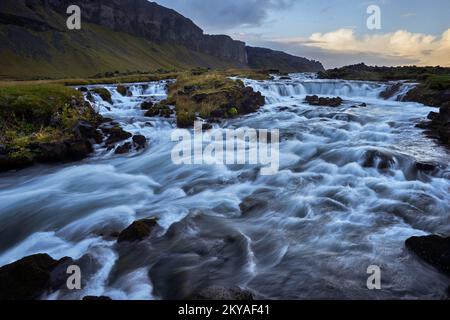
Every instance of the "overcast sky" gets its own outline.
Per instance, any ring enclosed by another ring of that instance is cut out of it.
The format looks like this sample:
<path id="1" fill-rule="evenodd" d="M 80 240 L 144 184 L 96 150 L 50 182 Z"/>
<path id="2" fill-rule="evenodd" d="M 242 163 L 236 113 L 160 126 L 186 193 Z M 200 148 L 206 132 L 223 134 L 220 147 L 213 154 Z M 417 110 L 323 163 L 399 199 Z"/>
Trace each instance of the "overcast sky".
<path id="1" fill-rule="evenodd" d="M 250 45 L 267 47 L 286 51 L 292 54 L 303 56 L 321 61 L 327 68 L 362 62 L 381 65 L 403 65 L 407 64 L 428 65 L 450 65 L 450 0 L 444 0 L 309 0 L 158 0 L 157 3 L 176 10 L 191 19 L 207 33 L 216 34 L 227 34 Z M 366 22 L 369 16 L 366 11 L 368 6 L 374 4 L 381 8 L 381 30 L 368 30 Z"/>

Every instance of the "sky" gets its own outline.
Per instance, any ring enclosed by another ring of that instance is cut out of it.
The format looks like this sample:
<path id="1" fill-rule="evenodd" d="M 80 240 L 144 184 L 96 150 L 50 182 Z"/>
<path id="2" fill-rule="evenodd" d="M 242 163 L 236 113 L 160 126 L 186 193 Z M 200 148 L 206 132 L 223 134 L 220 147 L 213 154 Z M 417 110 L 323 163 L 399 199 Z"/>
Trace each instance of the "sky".
<path id="1" fill-rule="evenodd" d="M 362 62 L 371 65 L 433 65 L 450 66 L 450 0 L 294 0 L 156 0 L 158 4 L 174 9 L 192 20 L 208 34 L 227 34 L 235 39 L 244 41 L 249 45 L 266 47 L 321 61 L 327 69 Z M 366 12 L 370 5 L 377 5 L 380 10 L 380 29 L 368 29 L 367 20 L 372 16 Z"/>

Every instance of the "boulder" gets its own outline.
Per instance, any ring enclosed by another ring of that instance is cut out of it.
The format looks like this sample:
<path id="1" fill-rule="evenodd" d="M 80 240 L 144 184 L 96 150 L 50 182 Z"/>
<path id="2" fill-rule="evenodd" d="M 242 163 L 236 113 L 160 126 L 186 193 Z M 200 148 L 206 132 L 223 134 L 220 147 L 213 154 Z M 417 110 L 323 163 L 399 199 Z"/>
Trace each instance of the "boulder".
<path id="1" fill-rule="evenodd" d="M 0 268 L 0 300 L 32 300 L 37 299 L 54 286 L 52 283 L 52 272 L 61 264 L 71 258 L 64 258 L 58 261 L 45 254 L 37 254 L 23 258 L 15 262 Z"/>
<path id="2" fill-rule="evenodd" d="M 435 267 L 442 272 L 450 276 L 450 237 L 446 238 L 441 237 L 436 235 L 429 235 L 431 236 L 417 237 L 413 237 L 406 240 L 406 247 L 426 262 Z"/>
<path id="3" fill-rule="evenodd" d="M 142 106 L 140 106 L 142 110 L 148 110 L 152 108 L 153 107 L 153 103 L 150 101 L 145 101 L 140 105 Z"/>
<path id="4" fill-rule="evenodd" d="M 144 219 L 133 222 L 132 224 L 120 233 L 117 242 L 119 243 L 128 242 L 132 242 L 141 241 L 151 236 L 153 232 L 157 229 L 158 225 L 156 218 L 150 218 L 148 219 Z"/>
<path id="5" fill-rule="evenodd" d="M 75 135 L 80 138 L 88 139 L 92 139 L 96 141 L 100 141 L 98 140 L 101 139 L 101 135 L 97 130 L 96 126 L 91 123 L 88 122 L 83 120 L 78 120 L 80 121 L 77 121 L 72 130 Z"/>
<path id="6" fill-rule="evenodd" d="M 170 118 L 171 115 L 175 113 L 174 112 L 169 106 L 165 105 L 157 104 L 159 105 L 154 105 L 153 107 L 149 108 L 147 112 L 145 114 L 146 117 L 161 117 Z"/>
<path id="7" fill-rule="evenodd" d="M 420 171 L 429 172 L 435 171 L 438 167 L 438 164 L 431 162 L 421 162 L 417 161 L 415 164 L 416 169 Z"/>
<path id="8" fill-rule="evenodd" d="M 192 293 L 186 300 L 217 300 L 222 301 L 226 300 L 233 301 L 253 301 L 254 297 L 252 293 L 248 290 L 244 290 L 238 287 L 229 288 L 216 286 L 212 286 L 207 288 L 198 290 Z"/>
<path id="9" fill-rule="evenodd" d="M 251 87 L 245 87 L 242 92 L 243 96 L 242 100 L 238 102 L 236 107 L 239 112 L 239 114 L 247 114 L 255 112 L 259 110 L 259 108 L 265 105 L 265 98 L 259 91 L 255 93 Z"/>
<path id="10" fill-rule="evenodd" d="M 62 141 L 58 141 L 46 143 L 34 143 L 29 145 L 30 150 L 32 151 L 35 156 L 35 160 L 39 162 L 49 162 L 70 161 L 74 161 L 83 159 L 87 157 L 93 150 L 92 145 L 89 141 L 82 139 L 77 139 L 75 138 Z"/>
<path id="11" fill-rule="evenodd" d="M 391 167 L 396 163 L 396 161 L 393 155 L 389 153 L 383 151 L 377 150 L 369 150 L 364 153 L 362 166 L 368 168 L 375 168 L 383 170 L 389 169 Z"/>
<path id="12" fill-rule="evenodd" d="M 402 86 L 402 83 L 394 83 L 396 84 L 389 85 L 385 90 L 381 92 L 379 96 L 384 99 L 386 100 L 391 98 L 397 93 L 398 93 Z"/>
<path id="13" fill-rule="evenodd" d="M 113 103 L 112 101 L 112 97 L 110 92 L 105 88 L 93 88 L 95 89 L 91 89 L 91 91 L 98 94 L 102 99 L 103 100 L 111 104 Z"/>
<path id="14" fill-rule="evenodd" d="M 125 154 L 130 152 L 132 147 L 131 143 L 129 142 L 127 142 L 122 145 L 121 145 L 116 148 L 114 153 L 119 155 L 121 154 Z"/>
<path id="15" fill-rule="evenodd" d="M 137 150 L 140 150 L 146 148 L 147 144 L 147 140 L 145 136 L 141 135 L 134 135 L 132 138 L 134 144 Z"/>
<path id="16" fill-rule="evenodd" d="M 123 96 L 127 96 L 128 94 L 128 88 L 126 88 L 126 87 L 122 85 L 118 85 L 116 89 L 118 93 L 122 95 Z"/>
<path id="17" fill-rule="evenodd" d="M 108 136 L 108 137 L 105 143 L 108 146 L 110 146 L 117 143 L 128 139 L 132 137 L 132 134 L 128 132 L 123 130 L 120 126 L 109 123 L 111 124 L 106 124 L 101 126 L 100 128 L 104 134 Z"/>
<path id="18" fill-rule="evenodd" d="M 316 95 L 312 95 L 314 96 L 306 96 L 305 101 L 306 102 L 310 105 L 317 106 L 323 106 L 336 107 L 340 106 L 343 102 L 342 98 L 338 97 L 331 98 L 325 97 L 320 97 L 320 98 Z"/>
<path id="19" fill-rule="evenodd" d="M 88 141 L 83 139 L 71 139 L 64 142 L 67 148 L 67 155 L 65 160 L 75 161 L 85 159 L 93 150 L 92 144 Z"/>

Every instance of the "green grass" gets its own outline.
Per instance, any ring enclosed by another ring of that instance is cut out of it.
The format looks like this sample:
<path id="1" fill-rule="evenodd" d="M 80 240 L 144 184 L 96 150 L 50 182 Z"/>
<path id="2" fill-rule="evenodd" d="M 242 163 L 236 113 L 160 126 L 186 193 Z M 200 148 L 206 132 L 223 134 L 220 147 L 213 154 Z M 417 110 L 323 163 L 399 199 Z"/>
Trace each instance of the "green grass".
<path id="1" fill-rule="evenodd" d="M 232 118 L 245 113 L 241 106 L 248 93 L 242 81 L 229 79 L 232 76 L 254 76 L 264 79 L 268 76 L 262 73 L 247 71 L 241 72 L 234 70 L 214 71 L 194 70 L 196 71 L 180 73 L 177 78 L 175 83 L 169 87 L 168 98 L 155 107 L 158 108 L 163 108 L 170 105 L 175 105 L 177 114 L 177 122 L 180 127 L 188 127 L 192 125 L 197 114 L 203 119 L 222 118 Z"/>
<path id="2" fill-rule="evenodd" d="M 449 90 L 450 88 L 450 74 L 448 75 L 435 75 L 428 77 L 426 82 L 429 88 L 433 90 Z"/>
<path id="3" fill-rule="evenodd" d="M 438 88 L 440 83 L 445 83 L 450 75 L 450 68 L 436 67 L 419 67 L 415 66 L 393 67 L 375 67 L 367 66 L 363 64 L 360 64 L 327 70 L 323 72 L 319 72 L 319 77 L 322 78 L 354 80 L 373 81 L 387 81 L 404 80 L 419 81 L 423 83 L 429 81 Z"/>
<path id="4" fill-rule="evenodd" d="M 98 116 L 92 109 L 84 107 L 84 99 L 81 93 L 69 87 L 53 84 L 43 84 L 39 85 L 13 85 L 0 87 L 0 143 L 10 150 L 9 155 L 10 159 L 28 159 L 33 157 L 32 144 L 48 143 L 70 139 L 73 135 L 72 129 L 78 120 L 97 121 Z"/>
<path id="5" fill-rule="evenodd" d="M 19 48 L 14 40 L 8 41 L 11 26 L 5 25 L 0 25 L 0 36 L 7 44 L 0 51 L 0 79 L 34 80 L 91 78 L 99 74 L 106 74 L 117 71 L 123 75 L 133 70 L 150 73 L 157 69 L 172 70 L 187 70 L 197 66 L 225 69 L 235 67 L 234 63 L 223 61 L 217 58 L 173 44 L 157 44 L 142 38 L 136 37 L 126 33 L 113 31 L 93 24 L 84 23 L 82 30 L 75 32 L 66 32 L 50 31 L 40 32 L 28 30 L 23 30 L 23 40 Z"/>
<path id="6" fill-rule="evenodd" d="M 81 93 L 71 88 L 60 85 L 49 84 L 47 85 L 26 85 L 8 86 L 0 87 L 0 111 L 4 116 L 11 115 L 32 120 L 37 118 L 48 117 L 58 109 L 71 102 L 72 99 L 78 99 L 82 98 Z"/>

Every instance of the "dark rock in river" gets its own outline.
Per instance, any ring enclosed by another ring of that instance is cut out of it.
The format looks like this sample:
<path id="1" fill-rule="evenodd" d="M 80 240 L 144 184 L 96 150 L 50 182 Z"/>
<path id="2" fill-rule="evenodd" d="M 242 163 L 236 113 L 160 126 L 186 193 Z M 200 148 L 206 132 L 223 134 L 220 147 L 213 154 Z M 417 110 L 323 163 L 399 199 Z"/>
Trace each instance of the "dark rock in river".
<path id="1" fill-rule="evenodd" d="M 438 164 L 430 162 L 419 162 L 419 161 L 415 163 L 415 166 L 417 170 L 427 172 L 431 172 L 437 169 L 438 168 Z"/>
<path id="2" fill-rule="evenodd" d="M 381 92 L 379 96 L 382 98 L 386 100 L 391 98 L 397 93 L 398 93 L 402 86 L 402 83 L 396 83 L 389 86 L 382 92 Z"/>
<path id="3" fill-rule="evenodd" d="M 129 88 L 122 85 L 118 85 L 116 89 L 118 93 L 122 95 L 123 96 L 132 96 L 132 92 L 129 89 Z"/>
<path id="4" fill-rule="evenodd" d="M 317 106 L 322 106 L 337 107 L 341 105 L 343 101 L 340 97 L 331 98 L 325 97 L 320 97 L 320 98 L 316 95 L 312 95 L 314 96 L 306 96 L 305 101 L 306 102 L 310 105 Z"/>
<path id="5" fill-rule="evenodd" d="M 141 241 L 151 236 L 152 233 L 157 229 L 158 225 L 156 218 L 152 218 L 148 219 L 144 219 L 133 222 L 132 224 L 120 233 L 117 241 L 118 243 L 127 242 Z"/>
<path id="6" fill-rule="evenodd" d="M 258 111 L 260 107 L 264 106 L 265 102 L 265 97 L 258 91 L 259 92 L 254 92 L 252 88 L 246 86 L 243 90 L 242 95 L 243 93 L 243 98 L 237 106 L 236 106 L 239 113 L 240 114 L 247 114 L 252 113 Z"/>
<path id="7" fill-rule="evenodd" d="M 368 168 L 375 168 L 379 169 L 384 170 L 391 168 L 396 162 L 395 157 L 391 154 L 390 153 L 378 150 L 369 150 L 364 153 L 362 166 Z"/>
<path id="8" fill-rule="evenodd" d="M 49 162 L 70 161 L 74 161 L 83 159 L 87 157 L 93 150 L 92 145 L 89 141 L 82 139 L 68 139 L 70 140 L 52 142 L 46 143 L 35 143 L 30 145 L 29 147 L 35 154 L 35 159 L 39 162 Z"/>
<path id="9" fill-rule="evenodd" d="M 141 109 L 144 110 L 148 110 L 153 107 L 153 103 L 150 101 L 144 101 L 141 105 Z"/>
<path id="10" fill-rule="evenodd" d="M 115 154 L 125 154 L 131 151 L 132 146 L 130 142 L 127 142 L 122 145 L 118 146 L 115 150 Z"/>
<path id="11" fill-rule="evenodd" d="M 413 237 L 406 240 L 406 247 L 413 252 L 418 256 L 428 263 L 432 265 L 444 273 L 450 276 L 450 238 L 445 238 L 435 235 L 429 235 L 431 236 L 417 237 Z"/>
<path id="12" fill-rule="evenodd" d="M 149 108 L 147 112 L 145 114 L 146 117 L 161 117 L 170 118 L 171 115 L 174 114 L 174 111 L 168 106 L 161 103 L 160 103 Z"/>
<path id="13" fill-rule="evenodd" d="M 56 285 L 52 281 L 53 276 L 52 273 L 57 267 L 71 259 L 69 258 L 64 258 L 58 261 L 45 254 L 37 254 L 25 258 L 0 268 L 0 300 L 30 300 L 37 299 L 46 292 Z"/>
<path id="14" fill-rule="evenodd" d="M 86 296 L 81 300 L 86 301 L 111 301 L 112 299 L 110 297 L 104 296 Z"/>
<path id="15" fill-rule="evenodd" d="M 101 141 L 102 137 L 101 133 L 98 132 L 96 126 L 86 121 L 80 120 L 81 121 L 77 121 L 73 128 L 73 132 L 77 137 L 87 139 L 91 139 L 98 143 Z"/>
<path id="16" fill-rule="evenodd" d="M 255 198 L 252 196 L 246 198 L 241 202 L 239 206 L 242 214 L 244 215 L 254 210 L 260 209 L 264 209 L 266 207 L 268 203 L 266 200 L 259 198 Z"/>
<path id="17" fill-rule="evenodd" d="M 240 285 L 247 272 L 249 253 L 249 239 L 221 218 L 202 213 L 195 210 L 181 221 L 172 225 L 163 236 L 152 241 L 150 245 L 142 246 L 147 252 L 145 259 L 150 266 L 149 273 L 150 279 L 154 289 L 154 294 L 166 300 L 181 300 L 198 295 L 210 297 L 212 293 L 199 292 L 211 287 L 220 287 L 228 289 Z M 127 249 L 122 258 L 124 261 L 134 260 L 138 257 L 131 255 Z M 218 298 L 219 293 L 215 291 L 215 298 Z"/>
<path id="18" fill-rule="evenodd" d="M 193 292 L 190 296 L 186 297 L 186 300 L 218 300 L 222 301 L 226 300 L 237 301 L 250 301 L 254 300 L 253 294 L 250 291 L 244 290 L 238 287 L 230 288 L 212 286 L 205 289 L 203 289 Z"/>
<path id="19" fill-rule="evenodd" d="M 132 137 L 132 134 L 123 130 L 120 126 L 111 123 L 107 124 L 103 124 L 100 128 L 104 134 L 108 136 L 108 137 L 105 143 L 108 147 L 109 146 L 113 145 L 124 140 L 126 140 Z"/>
<path id="20" fill-rule="evenodd" d="M 113 103 L 112 101 L 112 97 L 110 92 L 105 88 L 93 88 L 95 89 L 91 89 L 91 91 L 97 93 L 101 98 L 103 100 L 111 104 Z"/>
<path id="21" fill-rule="evenodd" d="M 134 135 L 132 138 L 134 146 L 135 146 L 137 150 L 140 150 L 146 148 L 147 144 L 147 140 L 145 136 L 141 135 Z"/>

